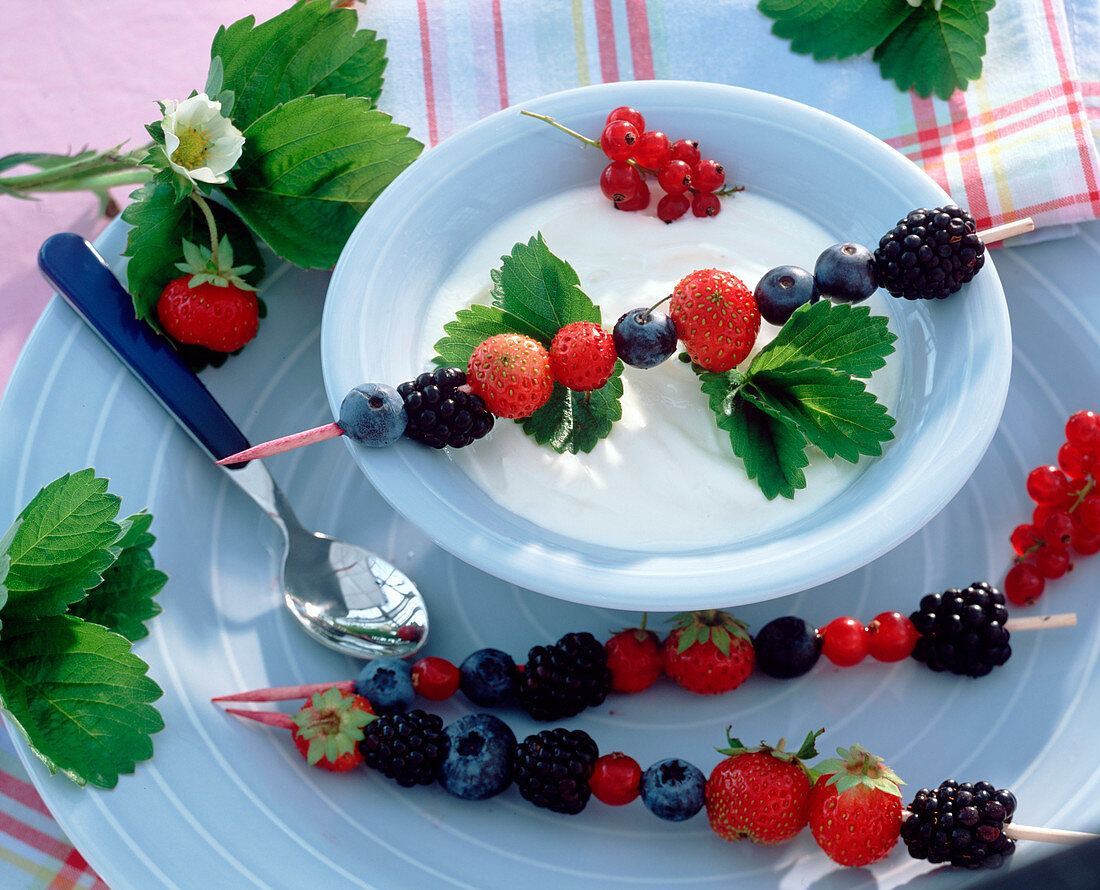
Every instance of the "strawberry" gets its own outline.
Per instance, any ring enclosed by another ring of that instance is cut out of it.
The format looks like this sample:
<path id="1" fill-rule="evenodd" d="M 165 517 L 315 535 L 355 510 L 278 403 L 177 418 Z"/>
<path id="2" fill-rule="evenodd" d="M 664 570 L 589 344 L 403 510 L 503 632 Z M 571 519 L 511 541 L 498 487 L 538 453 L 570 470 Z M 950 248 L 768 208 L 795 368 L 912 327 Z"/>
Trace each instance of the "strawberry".
<path id="1" fill-rule="evenodd" d="M 336 772 L 349 771 L 364 760 L 357 743 L 364 738 L 363 728 L 374 719 L 372 706 L 365 698 L 338 688 L 331 688 L 322 692 L 315 692 L 310 700 L 291 718 L 294 724 L 293 735 L 295 745 L 310 765 Z"/>
<path id="2" fill-rule="evenodd" d="M 607 656 L 607 663 L 611 673 L 611 688 L 617 692 L 636 693 L 648 688 L 660 677 L 663 667 L 660 639 L 654 631 L 644 629 L 644 620 L 643 627 L 623 630 L 611 637 L 604 645 Z"/>
<path id="3" fill-rule="evenodd" d="M 898 840 L 902 820 L 901 779 L 878 758 L 858 745 L 854 745 L 849 749 L 838 748 L 839 758 L 826 759 L 815 767 L 821 774 L 813 787 L 810 802 L 809 824 L 814 838 L 827 855 L 840 865 L 856 867 L 868 865 L 885 858 Z"/>
<path id="4" fill-rule="evenodd" d="M 707 816 L 712 830 L 726 840 L 735 841 L 746 838 L 755 843 L 771 846 L 791 839 L 801 831 L 809 819 L 811 788 L 810 773 L 802 761 L 817 754 L 813 743 L 823 730 L 808 733 L 800 749 L 796 753 L 785 752 L 783 739 L 775 748 L 765 745 L 750 749 L 727 734 L 729 747 L 718 751 L 729 756 L 714 767 L 707 781 L 705 791 Z"/>
<path id="5" fill-rule="evenodd" d="M 674 618 L 675 628 L 662 644 L 664 671 L 683 688 L 699 694 L 719 694 L 735 689 L 752 673 L 755 663 L 753 646 L 745 624 L 725 612 L 713 610 L 691 613 L 682 613 Z"/>
<path id="6" fill-rule="evenodd" d="M 671 298 L 669 314 L 691 360 L 708 371 L 717 372 L 728 371 L 744 360 L 752 350 L 760 328 L 761 316 L 752 293 L 735 275 L 715 269 L 693 271 L 676 285 Z"/>
<path id="7" fill-rule="evenodd" d="M 556 381 L 575 391 L 590 391 L 602 388 L 607 382 L 615 368 L 617 356 L 612 335 L 597 324 L 590 322 L 575 322 L 561 327 L 553 339 L 549 350 L 551 371 Z"/>
<path id="8" fill-rule="evenodd" d="M 519 334 L 496 334 L 483 342 L 474 350 L 468 363 L 467 382 L 473 393 L 481 397 L 490 412 L 499 417 L 516 419 L 529 416 L 549 399 L 554 384 L 548 352 L 539 342 Z"/>
<path id="9" fill-rule="evenodd" d="M 259 304 L 252 286 L 241 277 L 252 270 L 251 266 L 234 267 L 232 251 L 228 238 L 223 237 L 216 254 L 207 248 L 197 246 L 185 240 L 183 246 L 185 261 L 175 265 L 187 275 L 171 280 L 163 290 L 156 305 L 157 315 L 164 332 L 180 343 L 202 346 L 218 352 L 234 352 L 255 338 L 259 323 Z"/>

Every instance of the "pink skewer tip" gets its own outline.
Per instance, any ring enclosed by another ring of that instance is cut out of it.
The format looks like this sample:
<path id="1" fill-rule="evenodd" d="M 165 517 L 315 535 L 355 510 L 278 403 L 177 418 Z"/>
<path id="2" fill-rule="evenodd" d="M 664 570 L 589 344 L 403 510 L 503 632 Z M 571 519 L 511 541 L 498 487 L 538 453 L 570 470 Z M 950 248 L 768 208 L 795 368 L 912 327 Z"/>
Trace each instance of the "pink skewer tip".
<path id="1" fill-rule="evenodd" d="M 338 423 L 334 422 L 312 429 L 303 431 L 257 445 L 216 461 L 219 466 L 239 463 L 280 453 L 329 439 L 343 434 L 343 430 Z"/>
<path id="2" fill-rule="evenodd" d="M 306 684 L 265 688 L 220 696 L 212 698 L 211 702 L 268 702 L 310 698 L 315 692 L 323 692 L 334 687 L 344 692 L 354 692 L 354 681 L 350 680 L 333 682 Z"/>
<path id="3" fill-rule="evenodd" d="M 225 712 L 232 715 L 262 723 L 266 725 L 294 730 L 295 724 L 291 716 L 282 712 L 268 711 L 250 711 L 228 707 Z"/>

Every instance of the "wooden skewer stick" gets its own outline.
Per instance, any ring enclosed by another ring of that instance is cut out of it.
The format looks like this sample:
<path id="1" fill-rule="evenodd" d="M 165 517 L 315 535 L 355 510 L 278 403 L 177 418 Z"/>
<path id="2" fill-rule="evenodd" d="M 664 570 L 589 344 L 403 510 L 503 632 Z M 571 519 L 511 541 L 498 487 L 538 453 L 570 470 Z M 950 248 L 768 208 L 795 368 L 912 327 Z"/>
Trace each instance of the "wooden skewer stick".
<path id="1" fill-rule="evenodd" d="M 250 711 L 227 707 L 226 712 L 235 716 L 259 722 L 268 725 L 293 730 L 296 725 L 290 715 L 281 712 L 269 711 Z"/>
<path id="2" fill-rule="evenodd" d="M 1028 840 L 1067 845 L 1071 845 L 1094 839 L 1100 838 L 1100 835 L 1086 832 L 1049 828 L 1012 823 L 1003 825 L 1003 834 L 1013 840 Z M 902 820 L 906 820 L 913 813 L 907 809 L 902 809 Z"/>
<path id="3" fill-rule="evenodd" d="M 1057 614 L 1010 618 L 1006 623 L 1005 628 L 1010 632 L 1038 630 L 1048 628 L 1072 627 L 1077 625 L 1077 618 L 1076 613 L 1059 613 Z"/>
<path id="4" fill-rule="evenodd" d="M 219 466 L 239 463 L 280 453 L 325 440 L 344 434 L 344 430 L 334 422 L 315 428 L 296 433 L 254 446 L 216 461 Z"/>
<path id="5" fill-rule="evenodd" d="M 979 238 L 986 244 L 996 243 L 1011 237 L 1033 231 L 1035 227 L 1032 218 L 1028 217 L 988 229 L 977 233 Z"/>
<path id="6" fill-rule="evenodd" d="M 335 682 L 319 683 L 266 688 L 219 696 L 210 700 L 214 702 L 268 702 L 310 698 L 314 693 L 326 691 L 332 687 L 344 692 L 354 692 L 354 681 L 349 680 Z"/>

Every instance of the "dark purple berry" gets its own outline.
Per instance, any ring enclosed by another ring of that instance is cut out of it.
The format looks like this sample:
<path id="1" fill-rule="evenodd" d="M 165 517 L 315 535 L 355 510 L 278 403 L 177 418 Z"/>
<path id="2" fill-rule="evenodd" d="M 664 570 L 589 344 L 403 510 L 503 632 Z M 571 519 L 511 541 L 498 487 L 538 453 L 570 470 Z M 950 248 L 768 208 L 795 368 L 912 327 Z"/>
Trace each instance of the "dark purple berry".
<path id="1" fill-rule="evenodd" d="M 773 620 L 764 626 L 755 636 L 753 642 L 757 668 L 775 678 L 788 679 L 800 676 L 809 671 L 816 663 L 822 651 L 822 641 L 815 628 L 801 618 L 794 616 L 785 616 Z"/>
<path id="2" fill-rule="evenodd" d="M 816 302 L 819 298 L 819 294 L 814 276 L 804 269 L 790 264 L 770 269 L 760 280 L 754 290 L 754 297 L 763 318 L 771 324 L 782 325 L 787 321 L 796 309 L 805 304 Z"/>
<path id="3" fill-rule="evenodd" d="M 676 329 L 672 319 L 661 310 L 642 308 L 632 309 L 621 316 L 613 329 L 613 342 L 619 358 L 628 365 L 644 369 L 652 368 L 668 359 L 676 350 L 678 341 Z"/>
<path id="4" fill-rule="evenodd" d="M 877 277 L 872 253 L 866 247 L 852 243 L 844 243 L 827 247 L 817 259 L 813 274 L 820 294 L 836 302 L 855 303 L 867 299 L 877 289 Z"/>

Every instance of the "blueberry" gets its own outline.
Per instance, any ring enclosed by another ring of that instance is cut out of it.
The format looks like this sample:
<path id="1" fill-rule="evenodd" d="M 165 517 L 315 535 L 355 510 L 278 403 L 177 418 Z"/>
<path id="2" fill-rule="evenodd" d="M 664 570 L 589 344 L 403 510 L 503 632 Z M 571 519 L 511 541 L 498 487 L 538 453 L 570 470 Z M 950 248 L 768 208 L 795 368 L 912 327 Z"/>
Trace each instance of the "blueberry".
<path id="1" fill-rule="evenodd" d="M 475 651 L 460 664 L 460 688 L 467 697 L 477 705 L 488 707 L 504 704 L 512 698 L 517 686 L 516 666 L 511 656 L 497 649 L 488 648 Z"/>
<path id="2" fill-rule="evenodd" d="M 490 714 L 464 715 L 444 729 L 444 758 L 437 772 L 438 781 L 450 793 L 466 800 L 483 800 L 502 792 L 512 782 L 512 763 L 517 740 L 512 730 L 499 718 Z"/>
<path id="3" fill-rule="evenodd" d="M 639 786 L 641 798 L 648 809 L 660 818 L 672 821 L 683 821 L 695 815 L 704 806 L 706 780 L 700 769 L 685 761 L 674 758 L 654 763 L 643 774 Z"/>
<path id="4" fill-rule="evenodd" d="M 878 286 L 873 255 L 866 247 L 852 243 L 831 245 L 820 254 L 815 265 L 814 274 L 819 292 L 837 302 L 852 303 L 859 302 L 869 297 Z"/>
<path id="5" fill-rule="evenodd" d="M 384 384 L 367 383 L 356 387 L 347 394 L 341 404 L 338 424 L 345 433 L 356 441 L 371 447 L 384 447 L 394 443 L 404 433 L 407 421 L 402 396 L 393 388 Z"/>
<path id="6" fill-rule="evenodd" d="M 674 321 L 661 310 L 642 308 L 631 309 L 620 317 L 613 330 L 613 340 L 616 351 L 620 359 L 631 366 L 645 369 L 656 366 L 670 357 L 677 347 L 677 334 Z"/>
<path id="7" fill-rule="evenodd" d="M 753 642 L 757 667 L 770 676 L 780 679 L 788 679 L 800 676 L 809 671 L 817 661 L 822 651 L 822 642 L 815 628 L 798 616 L 785 616 L 769 621 L 755 636 Z"/>
<path id="8" fill-rule="evenodd" d="M 403 712 L 413 704 L 415 696 L 410 667 L 406 662 L 396 658 L 380 658 L 368 662 L 360 672 L 355 682 L 355 692 L 369 701 L 377 714 L 391 714 Z"/>
<path id="9" fill-rule="evenodd" d="M 798 307 L 804 304 L 816 302 L 820 296 L 814 276 L 804 269 L 790 264 L 770 269 L 759 281 L 754 292 L 754 297 L 763 319 L 775 325 L 783 325 Z"/>

